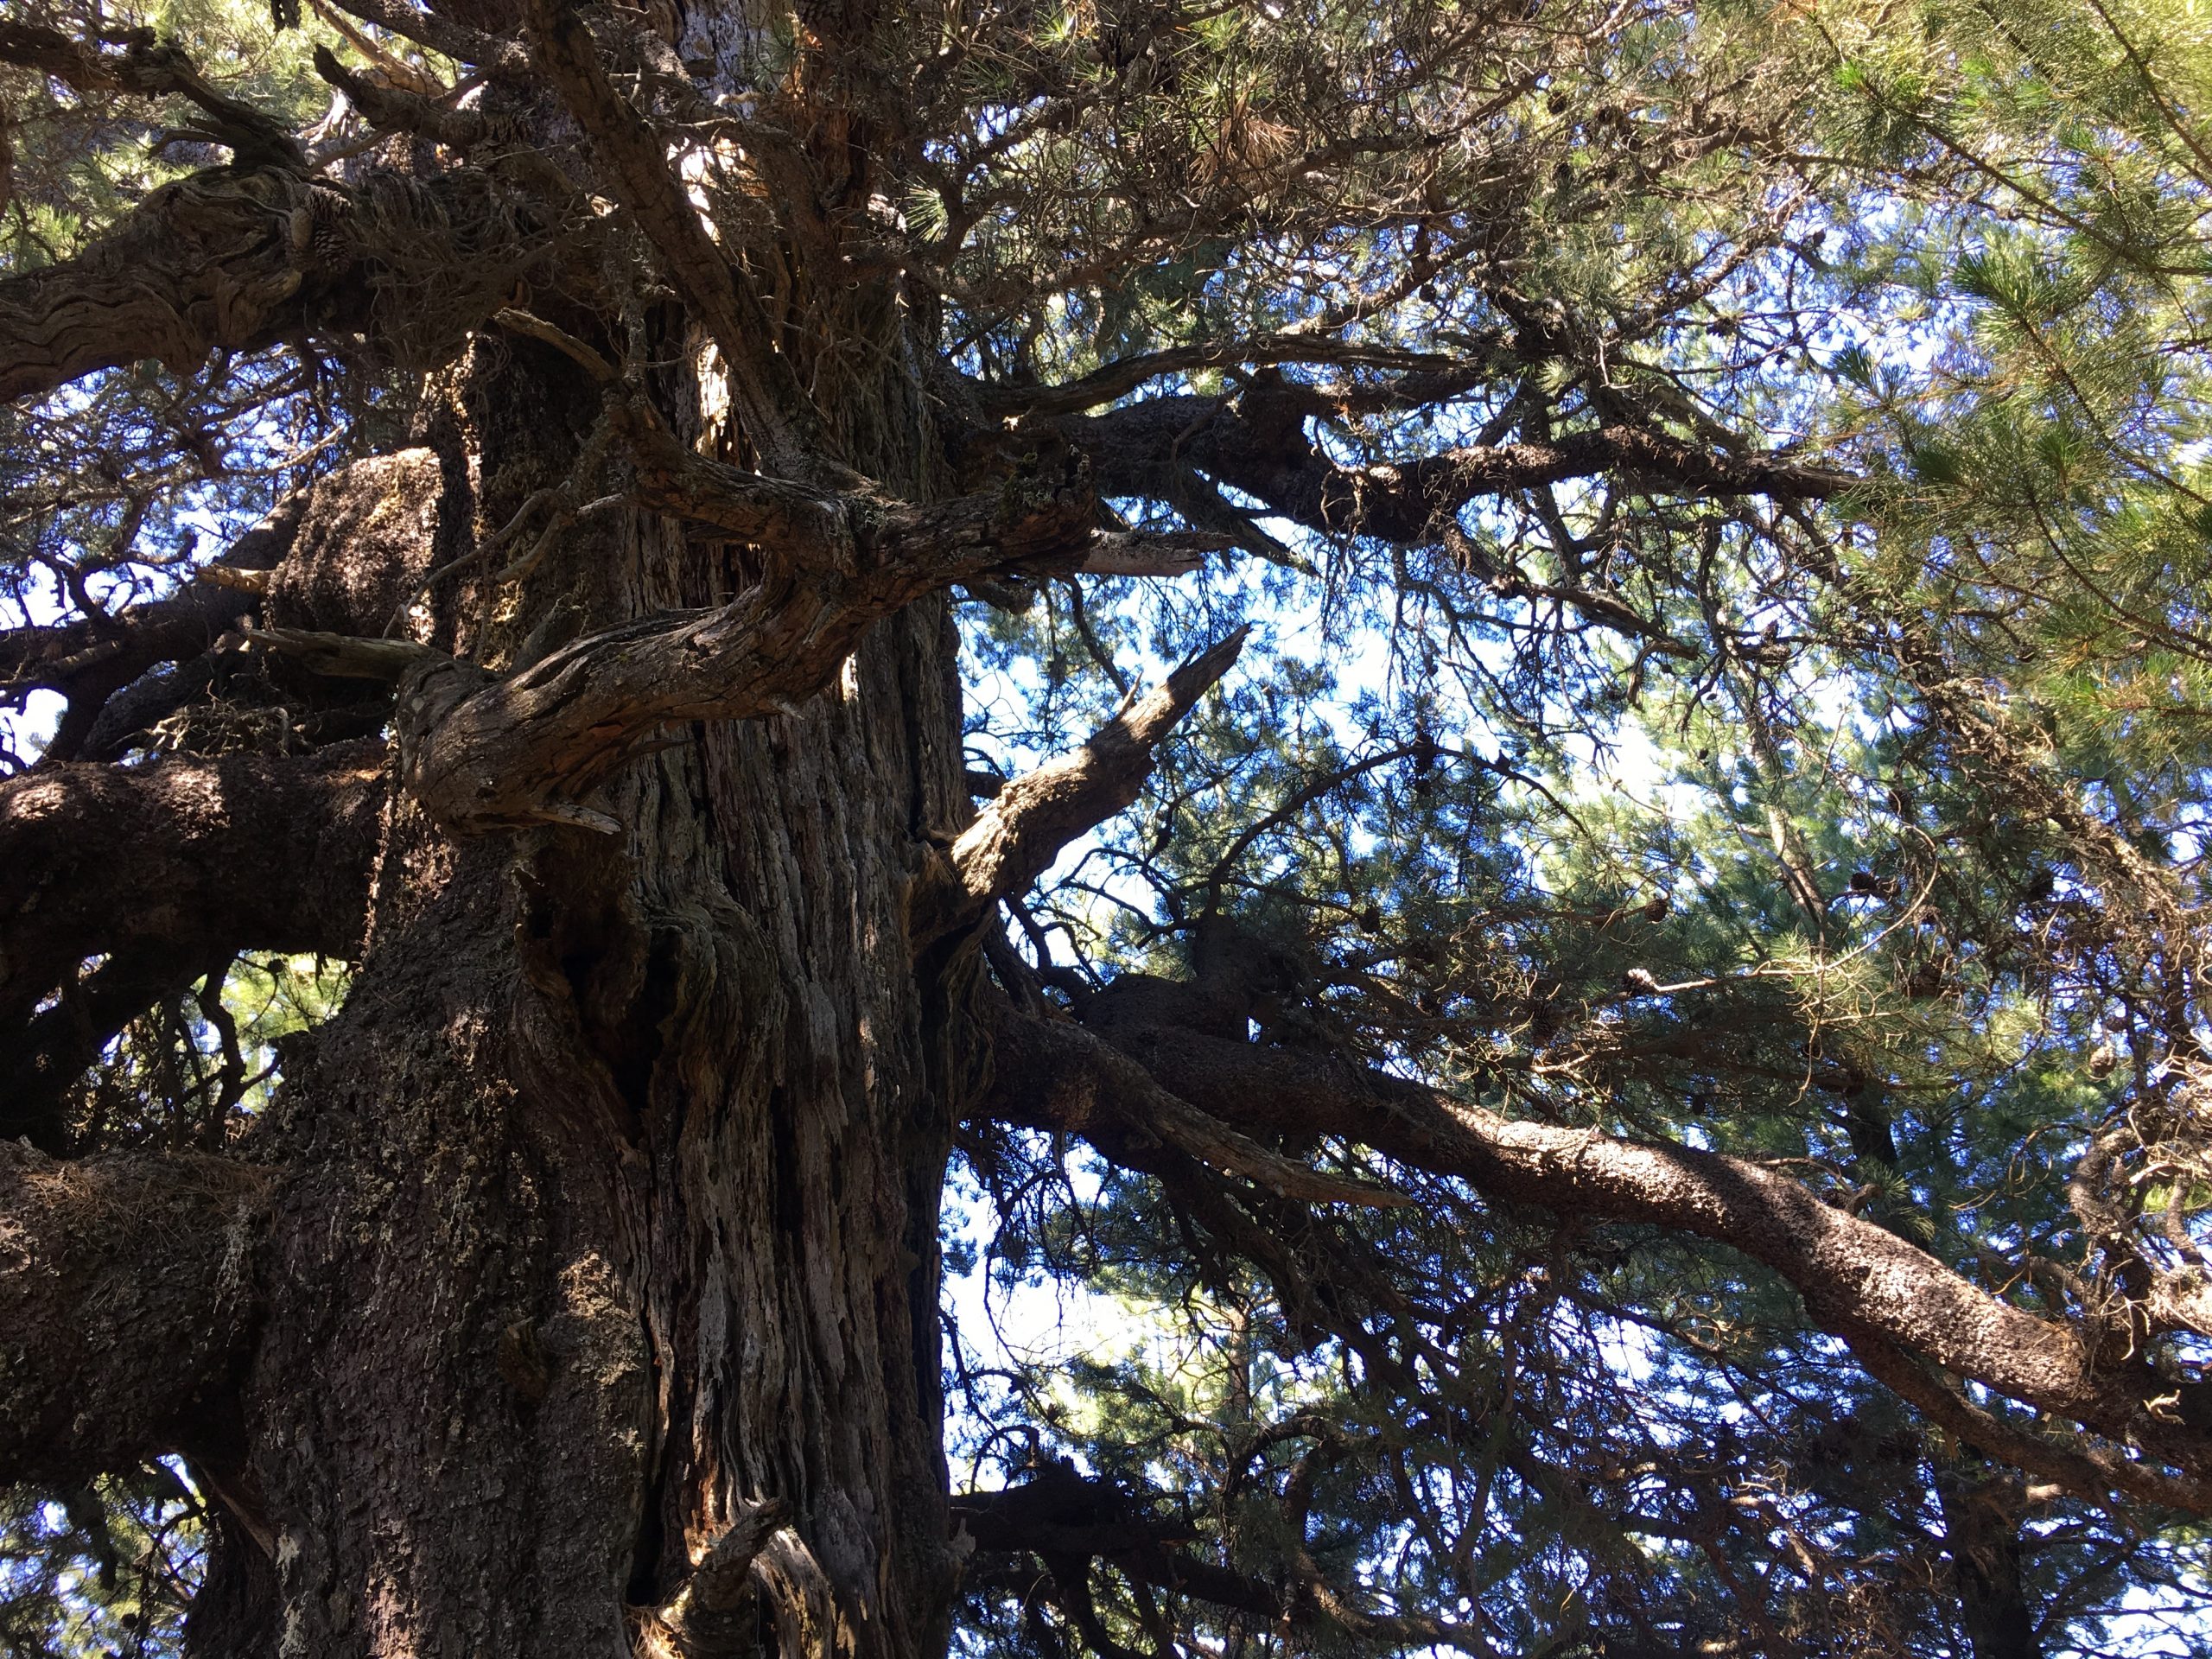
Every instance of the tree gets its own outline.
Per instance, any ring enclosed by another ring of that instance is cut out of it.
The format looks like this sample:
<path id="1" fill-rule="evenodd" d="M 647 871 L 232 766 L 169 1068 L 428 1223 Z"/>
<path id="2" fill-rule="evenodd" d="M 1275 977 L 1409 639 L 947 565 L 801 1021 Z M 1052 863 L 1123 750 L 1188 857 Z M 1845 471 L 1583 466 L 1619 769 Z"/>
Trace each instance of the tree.
<path id="1" fill-rule="evenodd" d="M 1446 1648 L 1483 1654 L 2031 1650 L 2094 1640 L 2127 1598 L 2201 1609 L 2212 1461 L 2194 692 L 2130 722 L 2127 628 L 2194 662 L 2194 600 L 2170 587 L 2197 478 L 2192 100 L 2094 0 L 2051 70 L 1976 13 L 1905 41 L 1878 21 L 1644 3 L 579 9 L 566 0 L 342 0 L 263 21 L 207 4 L 156 24 L 57 0 L 0 22 L 10 223 L 0 308 L 12 628 L 0 674 L 57 711 L 0 783 L 1 1464 L 15 1643 L 207 1653 L 1057 1654 Z M 950 1179 L 1001 1281 L 1039 1271 L 1118 1297 L 1144 1338 L 1045 1376 L 944 1335 Z M 2061 474 L 2072 530 L 2157 523 L 2087 573 L 2015 449 Z M 2058 317 L 2048 380 L 2089 388 L 2024 415 L 2005 356 Z M 2082 230 L 2087 156 L 2131 181 L 2126 234 Z M 1946 76 L 2085 110 L 2038 153 L 2031 97 L 1967 99 Z M 2086 641 L 2059 702 L 2022 632 Z M 1967 348 L 1883 363 L 1875 335 L 1901 322 Z M 1595 762 L 1628 752 L 1659 804 L 1586 785 Z M 2012 276 L 2118 247 L 2075 286 Z"/>

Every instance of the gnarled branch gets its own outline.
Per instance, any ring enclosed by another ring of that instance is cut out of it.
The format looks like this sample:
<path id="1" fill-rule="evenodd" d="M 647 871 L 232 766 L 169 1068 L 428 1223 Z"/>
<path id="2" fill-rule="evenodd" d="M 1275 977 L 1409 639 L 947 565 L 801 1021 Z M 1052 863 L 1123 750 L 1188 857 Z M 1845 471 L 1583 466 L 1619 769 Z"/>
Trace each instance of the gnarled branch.
<path id="1" fill-rule="evenodd" d="M 447 828 L 467 831 L 576 818 L 581 797 L 667 723 L 684 721 L 747 718 L 793 707 L 820 692 L 874 621 L 950 584 L 1007 570 L 1071 569 L 1095 538 L 1096 498 L 1077 459 L 1064 452 L 996 491 L 922 508 L 862 493 L 826 495 L 714 465 L 685 472 L 681 499 L 648 486 L 649 501 L 708 522 L 753 523 L 764 488 L 800 502 L 822 532 L 821 557 L 778 560 L 763 582 L 721 608 L 660 613 L 573 642 L 512 677 L 495 681 L 471 665 L 440 659 L 416 671 L 403 687 L 398 714 L 404 774 L 410 791 Z M 726 472 L 740 482 L 719 501 L 707 487 Z"/>
<path id="2" fill-rule="evenodd" d="M 113 230 L 72 259 L 0 279 L 0 399 L 39 396 L 98 371 L 153 358 L 184 373 L 217 350 L 254 351 L 314 326 L 358 326 L 378 303 L 380 288 L 434 269 L 441 273 L 435 316 L 412 308 L 406 326 L 426 337 L 405 342 L 419 356 L 434 344 L 457 345 L 467 330 L 497 308 L 548 245 L 530 213 L 485 174 L 457 168 L 423 182 L 391 174 L 372 175 L 356 188 L 281 165 L 207 169 L 155 190 Z"/>

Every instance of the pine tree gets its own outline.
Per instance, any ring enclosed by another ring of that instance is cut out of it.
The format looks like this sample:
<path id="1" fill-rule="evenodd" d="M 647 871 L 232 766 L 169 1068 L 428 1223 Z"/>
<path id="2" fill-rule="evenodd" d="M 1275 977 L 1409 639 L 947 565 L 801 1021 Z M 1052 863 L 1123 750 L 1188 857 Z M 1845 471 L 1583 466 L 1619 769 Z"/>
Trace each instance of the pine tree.
<path id="1" fill-rule="evenodd" d="M 2198 44 L 2178 19 L 2067 4 L 1915 12 L 1598 4 L 576 6 L 565 0 L 334 0 L 296 18 L 207 3 L 140 16 L 57 0 L 0 21 L 4 690 L 22 713 L 0 791 L 0 1632 L 22 1653 L 1031 1655 L 1925 1653 L 2082 1651 L 2203 1613 L 2212 1439 L 2202 1044 Z M 1053 1287 L 1081 1295 L 1089 1335 L 1059 1359 L 1001 1346 L 975 1304 Z"/>

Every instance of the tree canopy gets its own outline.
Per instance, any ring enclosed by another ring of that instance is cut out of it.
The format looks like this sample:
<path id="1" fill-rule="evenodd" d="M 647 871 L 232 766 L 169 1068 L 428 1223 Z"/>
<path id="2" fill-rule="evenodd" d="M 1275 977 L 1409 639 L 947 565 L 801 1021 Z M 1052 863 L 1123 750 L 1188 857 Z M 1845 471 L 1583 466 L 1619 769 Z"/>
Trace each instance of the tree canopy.
<path id="1" fill-rule="evenodd" d="M 162 1249 L 215 1274 L 301 1053 L 346 1009 L 402 810 L 449 842 L 635 836 L 607 782 L 715 722 L 798 719 L 874 629 L 951 596 L 973 815 L 919 826 L 906 917 L 917 960 L 967 963 L 940 1293 L 958 1651 L 1029 1659 L 1455 1652 L 1480 1658 L 2193 1653 L 2212 1630 L 2212 965 L 2203 909 L 2212 762 L 2212 27 L 2176 0 L 1101 0 L 575 7 L 568 0 L 22 4 L 0 29 L 0 1132 L 35 1149 L 0 1167 L 0 1274 L 130 1180 L 185 1182 L 201 1205 Z M 0 1654 L 175 1653 L 226 1496 L 172 1445 L 47 1457 L 26 1405 L 1 1465 Z M 559 386 L 557 446 L 495 467 L 471 378 L 512 361 Z M 727 551 L 725 586 L 671 579 L 610 622 L 613 524 Z M 46 1309 L 29 1273 L 0 1300 L 27 1333 Z M 670 1653 L 707 1647 L 669 1599 Z"/>

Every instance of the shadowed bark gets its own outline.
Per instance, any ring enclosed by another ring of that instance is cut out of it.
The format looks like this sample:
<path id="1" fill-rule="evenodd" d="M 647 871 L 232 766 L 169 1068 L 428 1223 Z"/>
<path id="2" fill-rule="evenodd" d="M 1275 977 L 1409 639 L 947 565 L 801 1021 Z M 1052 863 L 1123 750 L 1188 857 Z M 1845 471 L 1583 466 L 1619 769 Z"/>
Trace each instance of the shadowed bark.
<path id="1" fill-rule="evenodd" d="M 55 765 L 0 782 L 0 1131 L 60 1151 L 60 1098 L 117 1029 L 152 1001 L 246 948 L 353 956 L 359 943 L 389 779 L 383 743 L 343 743 L 301 759 L 169 757 L 134 771 L 93 764 Z M 79 964 L 96 956 L 106 961 L 79 985 Z M 59 993 L 59 1003 L 34 1018 L 34 1009 Z"/>
<path id="2" fill-rule="evenodd" d="M 0 1138 L 0 1482 L 37 1480 L 65 1484 L 165 1452 L 200 1452 L 232 1445 L 235 1382 L 249 1350 L 253 1311 L 251 1256 L 257 1247 L 268 1178 L 263 1172 L 216 1158 L 128 1154 L 62 1163 Z"/>
<path id="3" fill-rule="evenodd" d="M 2020 1491 L 2017 1481 L 2002 1472 L 1977 1471 L 1980 1459 L 1970 1455 L 1964 1464 L 1939 1466 L 1936 1484 L 1944 1524 L 1946 1552 L 1951 1560 L 1960 1600 L 1960 1614 L 1974 1659 L 2041 1659 L 2042 1651 L 2023 1582 Z"/>

